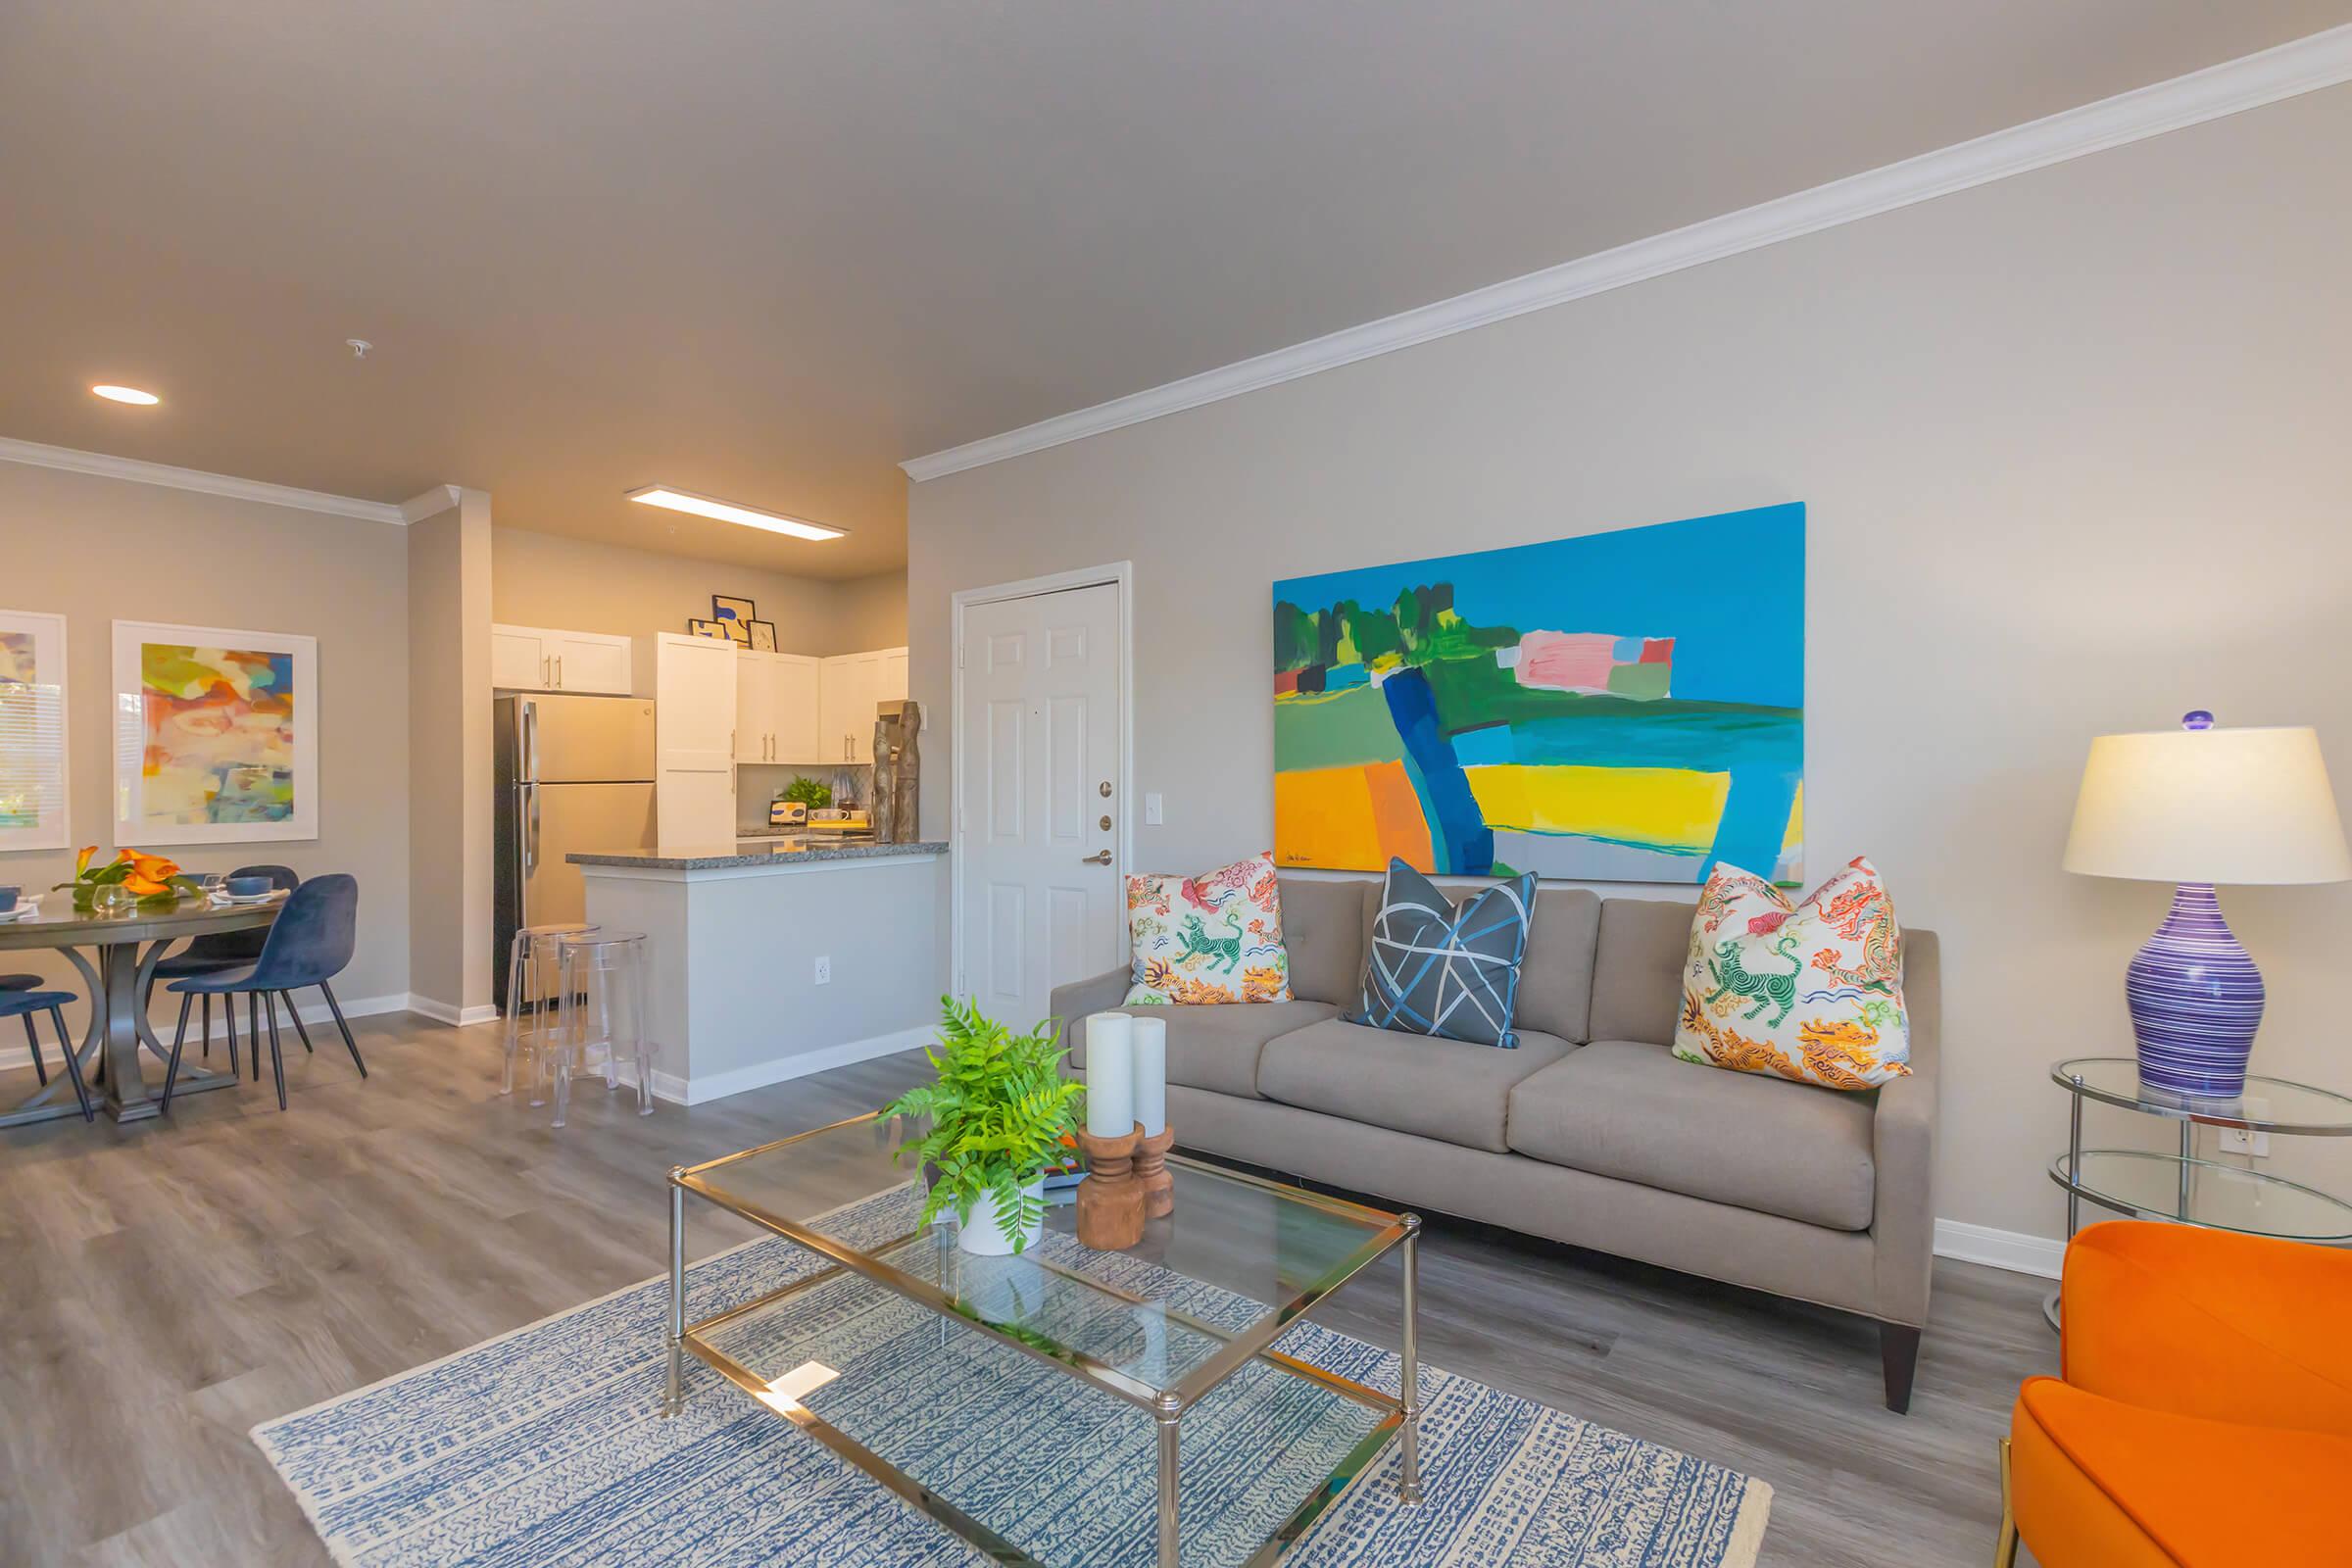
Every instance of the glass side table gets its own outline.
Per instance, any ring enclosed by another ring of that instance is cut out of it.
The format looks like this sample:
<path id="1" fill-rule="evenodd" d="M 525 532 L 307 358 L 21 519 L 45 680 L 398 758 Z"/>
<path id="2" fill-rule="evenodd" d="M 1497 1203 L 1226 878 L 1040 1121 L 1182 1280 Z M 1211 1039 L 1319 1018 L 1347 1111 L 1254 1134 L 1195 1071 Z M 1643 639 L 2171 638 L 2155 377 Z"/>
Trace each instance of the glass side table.
<path id="1" fill-rule="evenodd" d="M 2048 1174 L 2068 1194 L 2067 1238 L 2079 1229 L 2081 1204 L 2085 1200 L 2122 1215 L 2326 1245 L 2352 1246 L 2352 1202 L 2292 1181 L 2194 1156 L 2194 1128 L 2202 1125 L 2287 1136 L 2352 1136 L 2352 1097 L 2282 1079 L 2249 1076 L 2241 1096 L 2198 1099 L 2141 1085 L 2133 1057 L 2079 1057 L 2058 1061 L 2050 1076 L 2073 1095 L 2068 1152 L 2052 1162 Z M 2082 1149 L 2082 1108 L 2086 1099 L 2180 1122 L 2179 1152 Z M 2044 1314 L 2054 1328 L 2058 1325 L 2060 1294 L 2054 1290 L 2044 1300 Z"/>

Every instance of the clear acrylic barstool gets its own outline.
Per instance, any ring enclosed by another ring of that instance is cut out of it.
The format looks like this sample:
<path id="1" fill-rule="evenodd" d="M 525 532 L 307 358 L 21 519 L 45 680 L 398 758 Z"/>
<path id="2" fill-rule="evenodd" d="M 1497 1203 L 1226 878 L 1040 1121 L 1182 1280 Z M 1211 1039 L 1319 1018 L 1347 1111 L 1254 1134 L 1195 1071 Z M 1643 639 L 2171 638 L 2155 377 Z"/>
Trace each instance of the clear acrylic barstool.
<path id="1" fill-rule="evenodd" d="M 556 941 L 563 936 L 596 931 L 592 924 L 575 922 L 544 924 L 517 928 L 511 943 L 504 1042 L 505 1060 L 500 1093 L 505 1096 L 514 1092 L 518 1052 L 527 1055 L 534 1086 L 539 1078 L 538 1066 L 551 1034 L 557 960 Z M 523 1024 L 522 1015 L 526 1003 L 530 1012 L 529 1024 Z M 533 1104 L 544 1102 L 534 1097 Z"/>
<path id="2" fill-rule="evenodd" d="M 557 937 L 559 1012 L 556 1037 L 541 1075 L 543 1085 L 552 1071 L 555 1105 L 554 1127 L 565 1126 L 572 1075 L 602 1068 L 608 1090 L 619 1087 L 619 1062 L 633 1060 L 640 1115 L 652 1113 L 653 1047 L 645 1032 L 646 937 L 640 932 L 593 931 Z"/>

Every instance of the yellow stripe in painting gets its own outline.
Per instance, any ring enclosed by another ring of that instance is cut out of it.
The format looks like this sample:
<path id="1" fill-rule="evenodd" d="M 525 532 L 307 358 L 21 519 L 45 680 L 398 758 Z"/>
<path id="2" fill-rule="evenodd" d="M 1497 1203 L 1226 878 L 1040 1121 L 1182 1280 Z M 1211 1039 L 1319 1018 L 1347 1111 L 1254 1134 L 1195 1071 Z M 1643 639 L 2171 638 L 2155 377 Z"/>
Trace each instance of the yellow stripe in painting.
<path id="1" fill-rule="evenodd" d="M 1782 847 L 1783 851 L 1801 845 L 1803 820 L 1803 786 L 1800 779 L 1794 792 L 1791 808 Z"/>
<path id="2" fill-rule="evenodd" d="M 1731 787 L 1731 774 L 1684 769 L 1506 763 L 1467 767 L 1469 784 L 1489 827 L 1538 832 L 1574 833 L 1658 848 L 1703 851 L 1712 846 Z"/>

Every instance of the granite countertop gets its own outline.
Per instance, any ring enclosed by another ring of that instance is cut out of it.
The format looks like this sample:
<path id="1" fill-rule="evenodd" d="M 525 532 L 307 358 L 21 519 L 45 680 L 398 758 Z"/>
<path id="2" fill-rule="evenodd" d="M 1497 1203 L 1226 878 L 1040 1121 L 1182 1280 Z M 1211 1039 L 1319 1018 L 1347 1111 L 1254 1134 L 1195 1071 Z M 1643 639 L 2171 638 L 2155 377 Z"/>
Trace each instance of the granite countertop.
<path id="1" fill-rule="evenodd" d="M 921 841 L 903 843 L 808 843 L 799 839 L 762 844 L 759 840 L 769 835 L 746 832 L 737 842 L 658 847 L 652 850 L 631 850 L 607 853 L 569 853 L 566 861 L 578 865 L 685 870 L 770 866 L 781 869 L 804 863 L 896 857 L 941 855 L 949 849 L 946 841 Z"/>

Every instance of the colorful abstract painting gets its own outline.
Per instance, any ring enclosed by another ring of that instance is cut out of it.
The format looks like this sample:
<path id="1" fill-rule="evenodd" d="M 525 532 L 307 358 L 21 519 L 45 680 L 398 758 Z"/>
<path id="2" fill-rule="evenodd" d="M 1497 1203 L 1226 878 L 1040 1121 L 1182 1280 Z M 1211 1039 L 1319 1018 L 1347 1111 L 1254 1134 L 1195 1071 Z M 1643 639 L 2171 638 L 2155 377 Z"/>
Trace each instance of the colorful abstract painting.
<path id="1" fill-rule="evenodd" d="M 125 845 L 316 837 L 315 645 L 310 638 L 117 622 L 119 842 Z"/>
<path id="2" fill-rule="evenodd" d="M 1518 547 L 1279 581 L 1273 585 L 1276 862 L 1285 866 L 1377 871 L 1394 856 L 1426 872 L 1674 883 L 1703 883 L 1717 858 L 1772 870 L 1776 882 L 1801 877 L 1803 735 L 1804 508 L 1794 504 Z"/>
<path id="3" fill-rule="evenodd" d="M 0 852 L 68 847 L 65 653 L 65 619 L 56 615 L 0 610 Z"/>

